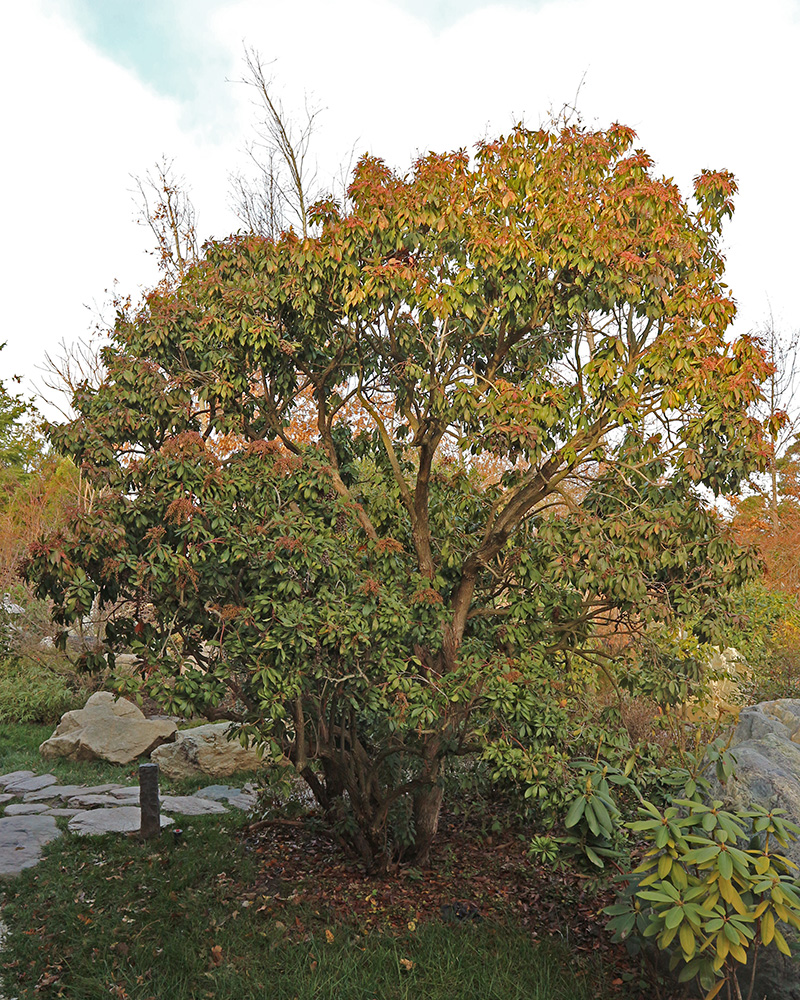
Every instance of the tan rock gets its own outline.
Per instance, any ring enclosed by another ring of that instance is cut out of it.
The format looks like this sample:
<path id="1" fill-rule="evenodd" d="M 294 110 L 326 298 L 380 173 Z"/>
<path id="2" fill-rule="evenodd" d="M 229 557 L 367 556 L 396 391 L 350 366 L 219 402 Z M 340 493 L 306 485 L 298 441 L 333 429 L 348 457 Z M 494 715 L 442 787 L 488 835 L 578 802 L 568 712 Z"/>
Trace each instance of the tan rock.
<path id="1" fill-rule="evenodd" d="M 124 698 L 117 698 L 109 692 L 98 692 L 91 696 L 83 709 L 66 713 L 62 718 L 52 736 L 40 746 L 40 752 L 45 758 L 65 757 L 75 760 L 103 759 L 112 763 L 125 764 L 150 753 L 155 748 L 173 739 L 177 730 L 175 723 L 168 720 L 148 720 L 137 706 Z"/>
<path id="2" fill-rule="evenodd" d="M 203 725 L 178 732 L 174 742 L 157 748 L 151 755 L 151 759 L 159 764 L 160 771 L 167 777 L 174 779 L 204 774 L 216 777 L 226 777 L 241 771 L 253 771 L 264 767 L 264 762 L 255 750 L 243 747 L 236 739 L 228 740 L 225 734 L 229 727 L 228 722 Z"/>
<path id="3" fill-rule="evenodd" d="M 725 715 L 737 716 L 746 701 L 748 686 L 751 676 L 751 672 L 747 664 L 737 651 L 732 648 L 714 651 L 705 668 L 711 671 L 714 678 L 708 681 L 705 699 L 700 701 L 694 697 L 678 707 L 678 715 L 689 722 L 700 723 L 715 720 Z"/>

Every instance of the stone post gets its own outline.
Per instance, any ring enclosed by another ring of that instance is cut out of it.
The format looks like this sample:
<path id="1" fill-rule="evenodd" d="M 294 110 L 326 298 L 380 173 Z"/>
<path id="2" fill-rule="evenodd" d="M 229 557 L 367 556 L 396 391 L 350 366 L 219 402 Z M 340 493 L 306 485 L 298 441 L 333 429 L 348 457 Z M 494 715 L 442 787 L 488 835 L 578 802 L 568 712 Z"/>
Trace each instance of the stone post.
<path id="1" fill-rule="evenodd" d="M 141 816 L 140 835 L 142 839 L 151 839 L 159 836 L 161 831 L 158 772 L 158 763 L 148 762 L 139 765 L 140 806 Z"/>

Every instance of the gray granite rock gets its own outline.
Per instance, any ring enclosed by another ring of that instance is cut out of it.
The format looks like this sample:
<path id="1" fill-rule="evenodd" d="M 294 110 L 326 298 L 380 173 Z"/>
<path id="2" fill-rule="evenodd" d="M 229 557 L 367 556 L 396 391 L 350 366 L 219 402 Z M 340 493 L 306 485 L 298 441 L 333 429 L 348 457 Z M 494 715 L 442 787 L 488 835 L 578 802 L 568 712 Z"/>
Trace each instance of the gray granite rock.
<path id="1" fill-rule="evenodd" d="M 43 804 L 27 803 L 13 803 L 5 806 L 4 816 L 34 815 L 43 813 L 47 811 L 47 806 Z"/>
<path id="2" fill-rule="evenodd" d="M 141 813 L 138 806 L 118 806 L 114 808 L 102 808 L 80 811 L 71 818 L 68 824 L 68 829 L 72 832 L 79 835 L 100 835 L 108 833 L 125 833 L 139 831 L 141 822 Z M 163 814 L 160 818 L 162 827 L 169 825 L 175 821 Z"/>
<path id="3" fill-rule="evenodd" d="M 767 809 L 777 808 L 785 811 L 787 819 L 800 825 L 800 700 L 781 699 L 748 707 L 741 711 L 731 746 L 735 761 L 734 774 L 724 786 L 712 781 L 711 797 L 721 799 L 731 811 L 746 810 L 757 804 Z M 760 951 L 757 964 L 754 997 L 767 997 L 771 1000 L 800 1000 L 800 964 L 784 958 L 773 945 Z M 783 853 L 796 863 L 800 865 L 800 840 L 795 840 Z M 794 954 L 800 945 L 797 935 L 783 928 Z"/>
<path id="4" fill-rule="evenodd" d="M 43 846 L 60 835 L 55 818 L 45 815 L 30 815 L 0 818 L 0 877 L 7 877 L 17 875 L 24 869 L 35 865 L 40 859 Z"/>
<path id="5" fill-rule="evenodd" d="M 6 793 L 0 793 L 0 804 L 11 801 L 16 797 L 14 794 Z"/>
<path id="6" fill-rule="evenodd" d="M 779 699 L 774 701 L 764 702 L 741 709 L 733 742 L 737 744 L 752 740 L 760 740 L 770 734 L 795 742 L 800 742 L 800 701 L 792 699 Z"/>

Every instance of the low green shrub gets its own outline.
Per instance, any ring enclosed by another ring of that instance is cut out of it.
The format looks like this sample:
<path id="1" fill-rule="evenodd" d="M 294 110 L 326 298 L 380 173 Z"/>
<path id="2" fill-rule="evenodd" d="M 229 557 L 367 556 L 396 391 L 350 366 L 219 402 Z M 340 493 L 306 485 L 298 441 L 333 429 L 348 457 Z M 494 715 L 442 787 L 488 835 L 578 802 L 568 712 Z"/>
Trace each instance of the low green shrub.
<path id="1" fill-rule="evenodd" d="M 623 887 L 617 902 L 606 910 L 615 940 L 653 941 L 658 950 L 666 954 L 681 983 L 695 979 L 708 1000 L 713 1000 L 727 984 L 729 996 L 751 1000 L 759 949 L 773 943 L 785 955 L 791 954 L 784 932 L 787 924 L 800 930 L 800 892 L 797 885 L 796 866 L 779 852 L 794 840 L 800 828 L 782 817 L 782 810 L 769 811 L 757 805 L 734 813 L 723 809 L 723 801 L 706 799 L 709 785 L 702 771 L 713 765 L 722 780 L 732 775 L 732 756 L 717 745 L 694 772 L 685 772 L 684 793 L 663 810 L 642 798 L 638 820 L 625 825 L 643 841 L 645 852 L 641 864 L 621 879 Z M 745 977 L 742 968 L 751 964 Z"/>
<path id="2" fill-rule="evenodd" d="M 46 664 L 24 657 L 10 657 L 0 660 L 0 723 L 37 723 L 44 724 L 55 723 L 64 712 L 79 707 L 85 696 L 80 696 L 71 686 L 68 678 L 52 669 Z"/>

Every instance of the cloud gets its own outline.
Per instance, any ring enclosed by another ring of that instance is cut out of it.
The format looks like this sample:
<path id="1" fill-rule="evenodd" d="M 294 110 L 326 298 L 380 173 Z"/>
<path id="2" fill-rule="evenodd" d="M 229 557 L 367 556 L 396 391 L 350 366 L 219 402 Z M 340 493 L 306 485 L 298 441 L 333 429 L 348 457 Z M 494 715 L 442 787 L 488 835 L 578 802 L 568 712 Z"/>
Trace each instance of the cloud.
<path id="1" fill-rule="evenodd" d="M 60 12 L 69 18 L 93 47 L 135 75 L 145 84 L 164 96 L 173 98 L 179 102 L 181 121 L 186 128 L 214 137 L 220 142 L 229 137 L 232 98 L 230 91 L 221 84 L 233 69 L 231 54 L 217 42 L 209 23 L 214 10 L 220 6 L 220 0 L 136 0 L 135 4 L 127 0 L 47 0 L 50 10 Z"/>
<path id="2" fill-rule="evenodd" d="M 201 199 L 207 206 L 206 221 L 225 217 L 220 229 L 230 228 L 224 205 L 226 174 L 223 152 L 182 127 L 179 102 L 162 96 L 86 42 L 72 24 L 35 0 L 14 7 L 13 21 L 4 7 L 0 51 L 3 93 L 17 93 L 17 100 L 4 102 L 3 129 L 7 151 L 0 167 L 4 196 L 3 219 L 12 280 L 4 305 L 2 339 L 9 343 L 0 360 L 4 379 L 18 372 L 30 376 L 46 350 L 53 350 L 62 339 L 71 342 L 89 331 L 93 317 L 84 305 L 103 301 L 117 278 L 123 290 L 136 292 L 140 285 L 152 283 L 156 274 L 155 261 L 145 253 L 152 243 L 145 229 L 135 224 L 131 174 L 143 175 L 161 154 L 176 155 L 178 168 L 188 174 L 201 163 Z"/>

